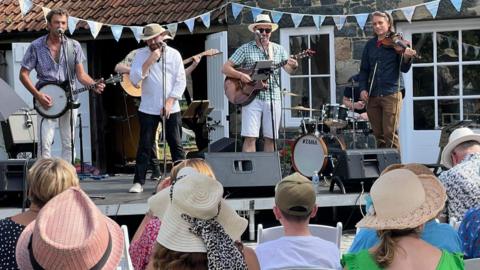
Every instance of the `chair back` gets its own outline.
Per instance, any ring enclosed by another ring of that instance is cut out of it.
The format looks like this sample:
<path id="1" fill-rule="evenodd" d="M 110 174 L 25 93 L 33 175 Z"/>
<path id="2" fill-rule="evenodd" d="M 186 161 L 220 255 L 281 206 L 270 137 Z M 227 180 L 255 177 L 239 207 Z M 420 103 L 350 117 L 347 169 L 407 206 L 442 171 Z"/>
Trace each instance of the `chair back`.
<path id="1" fill-rule="evenodd" d="M 126 225 L 122 225 L 121 228 L 123 232 L 124 236 L 124 247 L 123 254 L 121 258 L 120 262 L 116 269 L 117 270 L 134 270 L 133 266 L 129 252 L 129 248 L 130 242 L 129 237 L 128 228 Z"/>
<path id="2" fill-rule="evenodd" d="M 458 221 L 457 218 L 453 217 L 452 216 L 449 220 L 449 223 L 457 232 L 460 226 L 461 222 L 462 221 Z"/>
<path id="3" fill-rule="evenodd" d="M 464 260 L 465 266 L 465 270 L 476 270 L 480 269 L 480 258 L 475 258 L 471 259 L 468 259 Z"/>

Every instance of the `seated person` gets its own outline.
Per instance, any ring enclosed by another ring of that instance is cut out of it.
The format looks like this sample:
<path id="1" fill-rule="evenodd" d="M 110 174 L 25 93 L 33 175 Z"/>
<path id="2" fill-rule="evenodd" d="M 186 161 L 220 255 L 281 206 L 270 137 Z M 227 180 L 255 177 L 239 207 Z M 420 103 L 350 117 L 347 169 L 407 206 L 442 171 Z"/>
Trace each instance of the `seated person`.
<path id="1" fill-rule="evenodd" d="M 352 103 L 355 114 L 357 120 L 367 120 L 368 122 L 368 116 L 366 112 L 366 105 L 364 101 L 360 99 L 360 88 L 357 86 L 353 86 L 353 99 L 352 96 L 352 86 L 347 86 L 346 88 L 345 86 L 342 102 L 342 104 L 346 106 L 351 112 L 352 108 Z M 349 82 L 358 83 L 359 76 L 360 75 L 356 74 L 349 79 Z"/>
<path id="2" fill-rule="evenodd" d="M 466 259 L 475 258 L 480 258 L 480 208 L 471 208 L 465 215 L 460 225 L 458 232 L 460 236 L 462 243 L 463 252 Z"/>
<path id="3" fill-rule="evenodd" d="M 36 220 L 29 224 L 21 234 L 16 247 L 16 259 L 20 269 L 64 269 L 73 270 L 96 269 L 115 270 L 119 264 L 124 250 L 124 239 L 122 230 L 117 223 L 101 213 L 101 212 L 85 192 L 78 187 L 71 187 L 51 199 L 40 211 Z"/>
<path id="4" fill-rule="evenodd" d="M 425 226 L 426 222 L 432 219 L 443 209 L 446 199 L 446 193 L 444 188 L 437 178 L 431 175 L 424 174 L 418 175 L 407 169 L 395 169 L 380 176 L 374 183 L 370 192 L 373 204 L 366 215 L 355 226 L 375 229 L 380 240 L 378 244 L 369 249 L 364 249 L 356 253 L 347 254 L 343 255 L 342 262 L 344 269 L 367 269 L 372 270 L 385 269 L 464 269 L 462 254 L 458 253 L 451 253 L 433 246 L 421 239 L 420 235 Z"/>
<path id="5" fill-rule="evenodd" d="M 28 210 L 20 214 L 0 220 L 0 250 L 0 269 L 18 269 L 15 256 L 15 246 L 20 235 L 23 231 L 31 222 L 35 220 L 41 208 L 51 199 L 68 188 L 74 186 L 79 186 L 79 181 L 74 167 L 63 159 L 51 158 L 45 158 L 37 161 L 28 172 L 27 178 L 28 190 L 28 196 L 31 203 Z"/>
<path id="6" fill-rule="evenodd" d="M 275 190 L 275 204 L 273 211 L 277 220 L 279 220 L 284 228 L 284 236 L 278 239 L 259 244 L 255 250 L 262 270 L 288 268 L 294 269 L 297 267 L 320 267 L 336 269 L 340 269 L 340 252 L 338 248 L 335 244 L 312 235 L 308 227 L 310 218 L 314 218 L 317 212 L 316 197 L 311 181 L 298 173 L 288 176 L 278 183 Z"/>
<path id="7" fill-rule="evenodd" d="M 453 253 L 462 252 L 462 243 L 458 234 L 449 224 L 443 223 L 438 223 L 435 219 L 431 219 L 426 224 L 420 236 L 422 240 L 440 249 L 444 249 Z M 371 248 L 379 243 L 379 239 L 375 230 L 366 228 L 360 228 L 355 237 L 348 253 L 355 253 L 361 250 Z M 393 164 L 387 167 L 382 173 L 382 175 L 392 170 L 401 168 L 410 170 L 417 175 L 424 174 L 435 176 L 434 175 L 431 170 L 420 164 L 413 163 L 409 164 Z"/>

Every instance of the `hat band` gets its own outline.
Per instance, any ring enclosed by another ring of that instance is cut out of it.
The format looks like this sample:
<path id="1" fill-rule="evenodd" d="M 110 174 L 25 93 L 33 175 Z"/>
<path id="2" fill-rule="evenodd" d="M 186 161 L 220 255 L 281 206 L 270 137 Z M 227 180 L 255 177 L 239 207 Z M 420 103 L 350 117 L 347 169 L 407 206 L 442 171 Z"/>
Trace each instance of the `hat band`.
<path id="1" fill-rule="evenodd" d="M 101 259 L 91 268 L 88 270 L 101 270 L 107 262 L 110 256 L 112 249 L 112 240 L 110 232 L 109 233 L 109 242 L 107 247 Z M 34 270 L 45 270 L 38 262 L 35 258 L 32 247 L 32 237 L 31 235 L 30 240 L 28 246 L 29 254 L 31 263 Z"/>
<path id="2" fill-rule="evenodd" d="M 254 22 L 257 24 L 264 23 L 272 24 L 272 22 L 267 20 L 262 20 Z"/>

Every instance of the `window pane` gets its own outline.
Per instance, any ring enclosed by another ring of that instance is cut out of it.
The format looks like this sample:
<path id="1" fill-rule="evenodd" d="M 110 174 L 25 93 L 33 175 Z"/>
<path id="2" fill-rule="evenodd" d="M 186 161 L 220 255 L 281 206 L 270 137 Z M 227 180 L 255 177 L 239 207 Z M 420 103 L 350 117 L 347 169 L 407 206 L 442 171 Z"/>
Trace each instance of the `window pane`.
<path id="1" fill-rule="evenodd" d="M 329 55 L 329 40 L 328 35 L 311 35 L 310 39 L 311 45 L 311 49 L 315 50 L 316 54 L 311 58 L 311 62 L 312 74 L 330 74 Z"/>
<path id="2" fill-rule="evenodd" d="M 459 95 L 459 75 L 458 66 L 437 66 L 437 80 L 438 92 L 438 96 L 444 96 Z"/>
<path id="3" fill-rule="evenodd" d="M 317 109 L 321 109 L 323 105 L 323 104 L 327 104 L 330 103 L 330 78 L 328 77 L 323 77 L 321 78 L 312 78 L 312 97 L 313 99 L 312 108 Z"/>
<path id="4" fill-rule="evenodd" d="M 421 100 L 423 101 L 414 101 L 413 105 L 414 109 L 414 129 L 417 130 L 426 130 L 433 129 L 435 125 L 434 114 L 434 101 L 432 100 L 425 100 L 427 101 Z"/>
<path id="5" fill-rule="evenodd" d="M 437 62 L 451 62 L 458 61 L 458 31 L 454 31 L 450 32 L 437 32 Z"/>
<path id="6" fill-rule="evenodd" d="M 306 35 L 302 35 L 304 36 L 290 36 L 289 41 L 290 39 L 290 52 L 292 55 L 300 52 L 308 48 L 308 40 Z M 299 66 L 295 72 L 291 75 L 307 75 L 309 71 L 308 66 L 308 58 L 304 58 L 299 60 L 298 59 Z"/>
<path id="7" fill-rule="evenodd" d="M 413 70 L 413 95 L 414 97 L 425 96 L 433 96 L 434 94 L 434 86 L 433 67 L 413 67 L 412 72 Z"/>
<path id="8" fill-rule="evenodd" d="M 431 33 L 420 33 L 418 34 L 412 34 L 412 41 L 413 47 L 417 52 L 417 54 L 422 57 L 421 58 L 417 58 L 415 59 L 415 63 L 429 63 L 433 62 L 433 45 L 432 38 L 433 34 Z"/>
<path id="9" fill-rule="evenodd" d="M 442 127 L 452 123 L 456 121 L 460 120 L 459 102 L 458 98 L 454 100 L 438 100 L 438 109 L 439 117 L 438 122 L 441 128 Z"/>
<path id="10" fill-rule="evenodd" d="M 464 30 L 466 31 L 462 31 L 463 51 L 463 61 L 479 61 L 480 59 L 480 30 Z"/>
<path id="11" fill-rule="evenodd" d="M 464 119 L 469 119 L 471 120 L 475 123 L 480 123 L 480 99 L 464 99 L 463 103 L 464 109 L 463 107 L 464 113 Z"/>
<path id="12" fill-rule="evenodd" d="M 463 66 L 463 94 L 466 95 L 480 95 L 480 65 L 467 65 Z"/>
<path id="13" fill-rule="evenodd" d="M 310 103 L 309 96 L 309 78 L 291 78 L 291 92 L 300 95 L 297 97 L 292 96 L 291 99 L 291 105 L 292 107 L 297 106 L 303 106 L 308 108 Z M 291 115 L 293 117 L 302 117 L 302 112 L 292 110 Z M 305 113 L 304 115 L 305 117 L 309 117 L 309 113 Z"/>

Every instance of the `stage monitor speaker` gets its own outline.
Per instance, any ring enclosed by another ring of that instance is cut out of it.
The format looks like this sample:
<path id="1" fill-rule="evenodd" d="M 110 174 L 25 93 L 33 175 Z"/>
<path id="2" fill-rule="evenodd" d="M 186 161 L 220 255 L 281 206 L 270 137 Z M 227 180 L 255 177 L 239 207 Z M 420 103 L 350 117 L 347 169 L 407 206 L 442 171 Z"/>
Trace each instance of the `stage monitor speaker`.
<path id="1" fill-rule="evenodd" d="M 235 144 L 236 140 L 233 138 L 228 138 L 224 137 L 210 144 L 209 151 L 210 152 L 234 152 L 235 150 Z"/>
<path id="2" fill-rule="evenodd" d="M 277 182 L 281 180 L 282 177 L 279 157 L 278 152 L 255 152 L 249 153 L 245 152 L 217 153 L 210 152 L 205 154 L 205 159 L 210 165 L 212 167 L 217 179 L 222 183 L 224 187 L 270 187 L 275 186 Z"/>
<path id="3" fill-rule="evenodd" d="M 0 192 L 9 191 L 16 192 L 23 191 L 24 187 L 23 182 L 25 174 L 35 161 L 35 159 L 29 159 L 27 164 L 27 160 L 23 159 L 11 159 L 5 160 L 0 161 Z"/>
<path id="4" fill-rule="evenodd" d="M 16 156 L 17 153 L 22 152 L 33 152 L 36 147 L 33 143 L 38 144 L 37 114 L 34 112 L 21 112 L 12 114 L 8 119 L 8 121 L 2 122 L 2 127 L 6 150 L 10 153 L 10 156 Z"/>
<path id="5" fill-rule="evenodd" d="M 334 175 L 341 177 L 343 182 L 346 183 L 354 181 L 355 182 L 365 179 L 373 179 L 378 178 L 381 172 L 389 165 L 401 162 L 398 150 L 386 148 L 381 148 L 379 149 L 360 149 L 338 150 L 332 149 L 331 155 L 334 159 L 335 166 Z"/>

